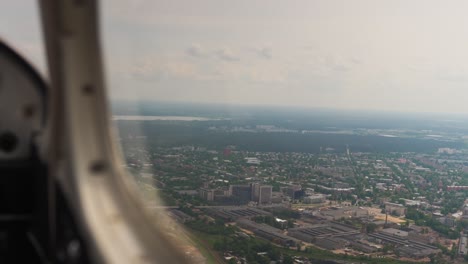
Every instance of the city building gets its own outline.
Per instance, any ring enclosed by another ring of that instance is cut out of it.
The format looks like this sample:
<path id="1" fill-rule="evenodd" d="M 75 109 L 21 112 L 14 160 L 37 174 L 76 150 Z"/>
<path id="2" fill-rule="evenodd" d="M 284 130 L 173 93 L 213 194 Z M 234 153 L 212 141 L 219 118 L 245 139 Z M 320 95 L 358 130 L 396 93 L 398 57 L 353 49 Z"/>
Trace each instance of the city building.
<path id="1" fill-rule="evenodd" d="M 301 185 L 289 185 L 291 186 L 281 187 L 280 189 L 285 195 L 289 197 L 293 200 L 297 198 L 297 193 L 301 191 L 302 188 Z"/>
<path id="2" fill-rule="evenodd" d="M 468 190 L 468 186 L 447 186 L 446 189 L 447 187 L 447 191 L 459 191 Z"/>
<path id="3" fill-rule="evenodd" d="M 268 212 L 255 208 L 253 208 L 245 206 L 231 207 L 227 206 L 225 207 L 209 209 L 207 210 L 209 214 L 219 217 L 223 219 L 231 221 L 234 220 L 241 218 L 250 218 L 258 216 L 271 216 L 272 214 Z"/>
<path id="4" fill-rule="evenodd" d="M 279 245 L 291 247 L 299 244 L 299 241 L 289 236 L 283 234 L 281 230 L 270 226 L 265 224 L 259 224 L 255 222 L 251 221 L 247 219 L 240 219 L 236 221 L 236 222 L 239 227 L 246 229 L 252 232 L 256 235 Z"/>
<path id="5" fill-rule="evenodd" d="M 185 223 L 185 222 L 193 220 L 194 218 L 179 210 L 175 209 L 171 209 L 167 211 L 170 217 L 181 223 Z"/>
<path id="6" fill-rule="evenodd" d="M 245 158 L 247 164 L 255 165 L 259 165 L 261 162 L 258 158 L 254 157 L 249 157 Z"/>
<path id="7" fill-rule="evenodd" d="M 214 199 L 214 194 L 215 194 L 214 190 L 203 188 L 202 188 L 198 190 L 198 195 L 199 193 L 200 197 L 208 201 L 213 201 Z"/>
<path id="8" fill-rule="evenodd" d="M 382 246 L 371 243 L 369 241 L 363 240 L 353 240 L 351 241 L 350 242 L 350 246 L 354 249 L 367 253 L 374 253 L 378 251 Z"/>
<path id="9" fill-rule="evenodd" d="M 332 208 L 328 210 L 321 210 L 320 215 L 324 218 L 330 220 L 338 220 L 344 218 L 370 218 L 372 217 L 367 209 L 362 208 L 354 206 L 350 207 L 344 207 Z"/>
<path id="10" fill-rule="evenodd" d="M 467 255 L 468 253 L 468 240 L 467 236 L 463 236 L 460 238 L 459 245 L 459 249 L 458 247 L 459 252 L 457 252 L 461 255 Z"/>
<path id="11" fill-rule="evenodd" d="M 270 185 L 263 185 L 259 187 L 259 198 L 258 203 L 261 204 L 271 204 L 272 194 L 272 186 Z"/>
<path id="12" fill-rule="evenodd" d="M 258 202 L 260 195 L 260 183 L 251 183 L 251 201 L 255 201 Z"/>
<path id="13" fill-rule="evenodd" d="M 393 236 L 401 237 L 403 238 L 408 237 L 408 232 L 401 230 L 393 228 L 386 228 L 381 231 L 381 232 Z"/>
<path id="14" fill-rule="evenodd" d="M 456 224 L 456 219 L 453 217 L 447 216 L 446 218 L 445 216 L 443 217 L 437 218 L 438 221 L 443 224 L 449 227 L 454 227 Z"/>
<path id="15" fill-rule="evenodd" d="M 272 202 L 272 186 L 270 185 L 262 185 L 259 183 L 252 183 L 251 185 L 250 183 L 251 191 L 251 201 L 256 202 L 259 204 L 271 204 Z"/>
<path id="16" fill-rule="evenodd" d="M 350 243 L 346 241 L 346 240 L 338 238 L 330 237 L 326 237 L 324 238 L 320 238 L 316 240 L 314 244 L 319 247 L 328 250 L 335 250 L 343 248 Z"/>
<path id="17" fill-rule="evenodd" d="M 272 192 L 271 204 L 272 203 L 273 203 L 277 204 L 282 202 L 283 200 L 283 194 L 280 192 Z"/>
<path id="18" fill-rule="evenodd" d="M 463 212 L 462 217 L 464 219 L 468 219 L 468 206 L 466 206 L 463 208 Z"/>
<path id="19" fill-rule="evenodd" d="M 356 229 L 354 227 L 343 224 L 336 222 L 331 222 L 327 224 L 321 224 L 313 225 L 309 227 L 293 228 L 288 230 L 288 235 L 308 243 L 313 243 L 319 239 L 323 238 L 340 237 L 353 235 L 361 233 Z"/>
<path id="20" fill-rule="evenodd" d="M 404 216 L 406 213 L 406 207 L 400 204 L 392 203 L 389 202 L 385 203 L 385 211 L 390 214 L 398 216 Z"/>
<path id="21" fill-rule="evenodd" d="M 383 244 L 391 244 L 395 246 L 395 250 L 402 256 L 412 258 L 421 258 L 430 256 L 430 255 L 439 253 L 441 250 L 434 246 L 424 243 L 410 239 L 402 233 L 398 234 L 396 231 L 388 230 L 385 232 L 383 231 L 376 233 L 369 234 L 369 239 L 375 242 Z"/>
<path id="22" fill-rule="evenodd" d="M 199 196 L 204 199 L 208 201 L 212 201 L 214 200 L 214 196 L 215 192 L 214 190 L 205 188 L 201 188 L 200 190 L 199 188 Z"/>
<path id="23" fill-rule="evenodd" d="M 223 204 L 229 204 L 232 202 L 233 202 L 231 198 L 230 193 L 228 189 L 216 189 L 214 192 L 214 201 Z M 235 200 L 234 203 L 235 205 Z"/>
<path id="24" fill-rule="evenodd" d="M 304 203 L 309 204 L 314 204 L 323 203 L 325 200 L 326 196 L 323 194 L 315 194 L 307 196 L 303 199 L 303 201 Z"/>
<path id="25" fill-rule="evenodd" d="M 251 186 L 249 185 L 230 185 L 229 192 L 230 195 L 235 197 L 239 199 L 240 202 L 244 202 L 246 203 L 251 200 Z"/>

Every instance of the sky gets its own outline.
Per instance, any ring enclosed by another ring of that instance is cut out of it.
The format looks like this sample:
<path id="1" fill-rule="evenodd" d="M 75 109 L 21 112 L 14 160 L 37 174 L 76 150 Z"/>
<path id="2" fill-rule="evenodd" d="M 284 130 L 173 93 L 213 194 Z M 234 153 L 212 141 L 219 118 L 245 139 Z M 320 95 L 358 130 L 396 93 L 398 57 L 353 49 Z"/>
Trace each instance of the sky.
<path id="1" fill-rule="evenodd" d="M 142 100 L 208 102 L 236 104 L 250 104 L 395 111 L 468 113 L 468 5 L 468 1 L 396 0 L 218 0 L 183 1 L 179 0 L 106 0 L 101 3 L 101 22 L 108 86 L 113 100 Z M 0 37 L 9 41 L 45 73 L 45 66 L 35 1 L 20 0 L 2 4 L 0 11 Z"/>

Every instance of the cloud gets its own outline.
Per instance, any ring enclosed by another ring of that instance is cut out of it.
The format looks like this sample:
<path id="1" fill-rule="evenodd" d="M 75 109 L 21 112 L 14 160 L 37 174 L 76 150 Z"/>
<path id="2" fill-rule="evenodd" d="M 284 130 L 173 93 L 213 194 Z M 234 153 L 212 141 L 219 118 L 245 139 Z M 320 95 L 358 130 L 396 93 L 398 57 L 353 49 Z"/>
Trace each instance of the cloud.
<path id="1" fill-rule="evenodd" d="M 143 58 L 135 59 L 133 63 L 120 65 L 115 68 L 122 76 L 132 80 L 149 81 L 159 81 L 165 79 L 196 79 L 201 74 L 196 64 L 185 61 L 180 58 L 170 57 L 172 58 L 154 57 Z"/>
<path id="2" fill-rule="evenodd" d="M 218 59 L 225 61 L 238 61 L 241 59 L 233 53 L 229 48 L 224 48 L 217 51 L 216 51 L 215 55 L 216 55 Z"/>
<path id="3" fill-rule="evenodd" d="M 223 61 L 239 61 L 240 57 L 236 54 L 229 48 L 225 47 L 226 48 L 220 48 L 216 50 L 204 49 L 201 46 L 197 44 L 193 44 L 185 50 L 185 53 L 191 57 L 198 58 L 216 58 Z"/>
<path id="4" fill-rule="evenodd" d="M 206 53 L 200 46 L 201 45 L 194 44 L 187 48 L 186 53 L 187 54 L 190 56 L 199 58 L 202 57 L 206 57 L 207 54 Z"/>
<path id="5" fill-rule="evenodd" d="M 165 73 L 160 65 L 156 64 L 154 60 L 146 58 L 145 59 L 141 59 L 129 64 L 124 65 L 120 65 L 117 70 L 121 75 L 133 80 L 152 81 L 157 81 L 164 77 Z"/>
<path id="6" fill-rule="evenodd" d="M 355 57 L 351 57 L 349 60 L 350 62 L 354 64 L 359 65 L 363 63 L 362 60 L 359 59 Z"/>
<path id="7" fill-rule="evenodd" d="M 335 64 L 337 65 L 333 65 L 331 68 L 332 70 L 336 71 L 345 72 L 343 71 L 348 71 L 351 69 L 343 64 Z"/>
<path id="8" fill-rule="evenodd" d="M 458 83 L 463 83 L 467 81 L 468 81 L 468 75 L 466 74 L 452 72 L 448 72 L 446 73 L 442 73 L 437 75 L 437 77 L 439 80 Z"/>
<path id="9" fill-rule="evenodd" d="M 350 60 L 348 61 L 342 58 L 340 55 L 336 54 L 328 54 L 323 58 L 323 62 L 325 66 L 329 68 L 330 70 L 338 72 L 345 72 L 351 70 L 351 64 L 356 64 L 351 62 Z"/>
<path id="10" fill-rule="evenodd" d="M 271 59 L 272 57 L 272 52 L 270 48 L 266 47 L 262 48 L 258 50 L 257 51 L 257 55 L 262 58 L 267 59 Z"/>

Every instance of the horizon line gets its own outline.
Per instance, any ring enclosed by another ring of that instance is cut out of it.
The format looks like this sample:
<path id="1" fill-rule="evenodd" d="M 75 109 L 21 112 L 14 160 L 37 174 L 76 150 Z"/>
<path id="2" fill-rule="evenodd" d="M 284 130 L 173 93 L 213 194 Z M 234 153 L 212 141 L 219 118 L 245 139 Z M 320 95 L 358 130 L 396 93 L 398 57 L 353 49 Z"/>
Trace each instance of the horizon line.
<path id="1" fill-rule="evenodd" d="M 274 104 L 248 103 L 226 102 L 221 103 L 217 102 L 182 101 L 172 100 L 162 100 L 146 99 L 142 100 L 122 99 L 110 98 L 111 108 L 114 108 L 116 103 L 130 103 L 135 104 L 148 103 L 177 104 L 208 106 L 227 107 L 244 107 L 267 108 L 291 108 L 291 110 L 311 110 L 330 111 L 334 112 L 338 111 L 365 112 L 368 114 L 372 114 L 370 111 L 377 113 L 390 114 L 405 114 L 428 115 L 459 115 L 457 116 L 466 115 L 468 118 L 468 112 L 441 112 L 418 110 L 404 110 L 386 109 L 364 108 L 348 108 L 317 106 L 292 105 Z"/>

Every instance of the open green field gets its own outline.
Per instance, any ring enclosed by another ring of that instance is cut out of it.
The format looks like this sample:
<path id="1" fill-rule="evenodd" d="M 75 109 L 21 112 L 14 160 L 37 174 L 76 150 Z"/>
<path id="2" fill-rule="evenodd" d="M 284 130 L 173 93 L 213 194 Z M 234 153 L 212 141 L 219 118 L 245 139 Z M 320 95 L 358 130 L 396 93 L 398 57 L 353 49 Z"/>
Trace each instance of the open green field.
<path id="1" fill-rule="evenodd" d="M 206 259 L 206 264 L 211 264 L 224 263 L 223 259 L 222 259 L 216 251 L 212 250 L 212 246 L 214 242 L 215 241 L 220 238 L 222 237 L 220 236 L 207 234 L 193 230 L 187 230 L 187 234 L 189 237 L 194 243 L 194 245 L 201 253 Z"/>
<path id="2" fill-rule="evenodd" d="M 398 260 L 386 258 L 370 258 L 362 256 L 350 256 L 332 253 L 332 252 L 314 247 L 308 247 L 307 252 L 303 251 L 299 252 L 293 249 L 276 246 L 277 248 L 282 254 L 286 254 L 292 256 L 301 256 L 318 260 L 326 260 L 335 261 L 341 263 L 356 263 L 381 264 L 414 264 L 415 262 L 400 261 Z M 208 263 L 221 263 L 216 261 L 217 259 L 223 263 L 224 263 L 223 259 L 219 257 L 219 255 L 212 248 L 215 242 L 223 238 L 223 236 L 217 235 L 213 235 L 189 229 L 191 234 L 190 236 L 196 244 L 197 247 L 207 259 Z M 253 240 L 265 243 L 269 243 L 269 241 L 255 237 Z"/>

